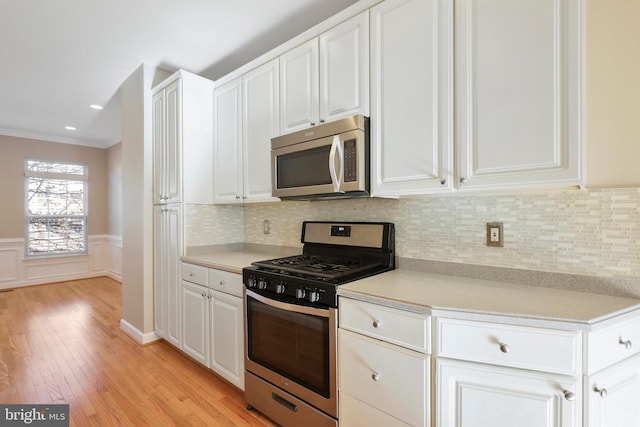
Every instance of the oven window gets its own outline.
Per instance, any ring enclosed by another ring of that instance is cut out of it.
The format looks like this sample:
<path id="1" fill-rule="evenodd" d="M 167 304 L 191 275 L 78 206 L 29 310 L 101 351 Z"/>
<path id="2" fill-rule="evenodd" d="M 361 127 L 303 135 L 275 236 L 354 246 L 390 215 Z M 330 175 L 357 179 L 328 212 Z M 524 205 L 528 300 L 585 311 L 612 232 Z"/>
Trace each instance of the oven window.
<path id="1" fill-rule="evenodd" d="M 288 378 L 328 399 L 330 395 L 329 319 L 321 317 L 293 312 L 269 306 L 247 296 L 248 355 L 250 359 L 283 376 Z"/>
<path id="2" fill-rule="evenodd" d="M 277 156 L 277 188 L 291 188 L 318 185 L 324 185 L 332 183 L 329 167 L 329 154 L 331 149 L 331 145 L 324 145 L 319 147 Z"/>

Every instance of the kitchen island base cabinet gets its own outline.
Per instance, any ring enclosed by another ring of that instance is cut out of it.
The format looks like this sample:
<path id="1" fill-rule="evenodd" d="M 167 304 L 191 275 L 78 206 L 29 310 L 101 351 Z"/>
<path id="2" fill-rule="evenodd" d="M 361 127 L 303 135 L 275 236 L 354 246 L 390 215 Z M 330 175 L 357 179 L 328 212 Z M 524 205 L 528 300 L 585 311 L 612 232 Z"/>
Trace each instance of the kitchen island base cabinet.
<path id="1" fill-rule="evenodd" d="M 636 356 L 619 363 L 592 376 L 585 383 L 586 390 L 584 392 L 587 397 L 586 401 L 588 405 L 589 427 L 635 427 L 640 426 L 640 356 Z"/>
<path id="2" fill-rule="evenodd" d="M 569 377 L 541 374 L 529 371 L 441 359 L 436 361 L 437 377 L 437 417 L 436 426 L 441 427 L 515 427 L 581 427 L 581 391 L 577 380 Z"/>

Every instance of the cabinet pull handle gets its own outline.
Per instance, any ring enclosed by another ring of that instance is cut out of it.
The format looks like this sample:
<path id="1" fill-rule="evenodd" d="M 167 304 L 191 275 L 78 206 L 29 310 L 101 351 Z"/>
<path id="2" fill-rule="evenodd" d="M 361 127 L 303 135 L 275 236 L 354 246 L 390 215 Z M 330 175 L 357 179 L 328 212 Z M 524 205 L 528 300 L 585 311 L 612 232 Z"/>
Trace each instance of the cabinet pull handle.
<path id="1" fill-rule="evenodd" d="M 563 393 L 564 396 L 567 401 L 574 401 L 576 398 L 576 394 L 568 390 L 564 390 Z"/>
<path id="2" fill-rule="evenodd" d="M 608 393 L 606 389 L 607 388 L 598 388 L 597 385 L 594 385 L 593 391 L 599 394 L 601 398 L 606 398 Z"/>
<path id="3" fill-rule="evenodd" d="M 374 319 L 372 324 L 374 328 L 378 328 L 379 327 L 381 323 L 382 322 L 377 319 Z"/>
<path id="4" fill-rule="evenodd" d="M 509 353 L 510 351 L 510 346 L 505 343 L 500 343 L 500 347 L 499 347 L 501 352 L 505 353 Z"/>
<path id="5" fill-rule="evenodd" d="M 372 380 L 375 381 L 379 381 L 380 377 L 381 379 L 381 374 L 377 372 L 374 372 L 371 376 Z"/>
<path id="6" fill-rule="evenodd" d="M 624 340 L 621 338 L 620 337 L 619 343 L 625 347 L 625 349 L 630 350 L 632 347 L 632 342 L 629 340 Z"/>

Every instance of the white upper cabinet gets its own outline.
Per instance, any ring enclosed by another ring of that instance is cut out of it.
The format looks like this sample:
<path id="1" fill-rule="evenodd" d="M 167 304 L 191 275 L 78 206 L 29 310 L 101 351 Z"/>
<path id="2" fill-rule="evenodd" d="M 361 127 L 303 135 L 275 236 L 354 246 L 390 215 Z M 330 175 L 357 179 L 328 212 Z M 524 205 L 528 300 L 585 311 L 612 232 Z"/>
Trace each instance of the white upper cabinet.
<path id="1" fill-rule="evenodd" d="M 245 74 L 242 79 L 243 85 L 243 126 L 243 192 L 244 202 L 278 201 L 278 198 L 272 197 L 271 172 L 271 138 L 279 135 L 279 63 L 276 59 Z"/>
<path id="2" fill-rule="evenodd" d="M 285 134 L 321 123 L 356 114 L 368 115 L 369 71 L 368 50 L 368 12 L 365 11 L 311 40 L 285 53 L 280 56 L 280 89 L 281 133 Z"/>
<path id="3" fill-rule="evenodd" d="M 279 134 L 278 60 L 273 60 L 215 89 L 214 94 L 215 113 L 214 158 L 214 202 L 219 204 L 275 201 L 279 199 L 271 197 L 271 138 Z"/>
<path id="4" fill-rule="evenodd" d="M 242 80 L 238 78 L 214 89 L 214 203 L 242 203 L 242 171 L 241 167 L 242 159 L 242 111 L 241 106 L 242 98 L 241 94 Z"/>
<path id="5" fill-rule="evenodd" d="M 429 193 L 452 189 L 453 157 L 452 113 L 452 35 L 451 20 L 453 12 L 451 2 L 438 0 L 388 0 L 371 9 L 371 74 L 372 78 L 371 119 L 371 190 L 373 196 L 394 196 Z"/>
<path id="6" fill-rule="evenodd" d="M 213 149 L 213 82 L 199 76 L 183 71 L 178 71 L 159 86 L 153 90 L 152 104 L 154 203 L 159 204 L 178 202 L 201 204 L 212 203 L 212 189 L 213 175 L 212 171 Z"/>
<path id="7" fill-rule="evenodd" d="M 582 82 L 583 0 L 511 0 L 507 2 L 496 2 L 492 0 L 455 0 L 456 77 L 456 131 L 459 153 L 459 180 L 462 188 L 558 185 L 579 185 L 584 183 L 583 163 L 584 149 Z"/>

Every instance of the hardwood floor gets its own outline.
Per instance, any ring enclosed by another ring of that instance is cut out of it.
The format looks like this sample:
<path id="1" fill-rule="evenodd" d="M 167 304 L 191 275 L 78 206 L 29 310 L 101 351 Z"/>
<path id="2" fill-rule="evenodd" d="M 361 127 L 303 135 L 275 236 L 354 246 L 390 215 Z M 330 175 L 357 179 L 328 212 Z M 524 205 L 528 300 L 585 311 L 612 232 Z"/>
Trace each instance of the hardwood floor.
<path id="1" fill-rule="evenodd" d="M 267 420 L 254 411 L 247 411 L 242 392 L 163 341 L 141 346 L 120 330 L 122 285 L 107 277 L 20 288 L 0 293 L 0 403 L 39 404 L 70 404 L 70 426 L 272 426 Z"/>

